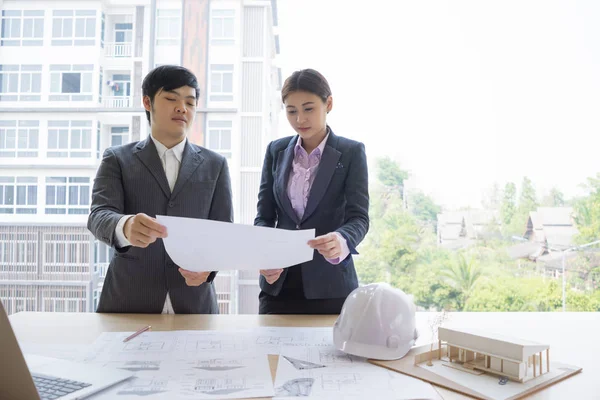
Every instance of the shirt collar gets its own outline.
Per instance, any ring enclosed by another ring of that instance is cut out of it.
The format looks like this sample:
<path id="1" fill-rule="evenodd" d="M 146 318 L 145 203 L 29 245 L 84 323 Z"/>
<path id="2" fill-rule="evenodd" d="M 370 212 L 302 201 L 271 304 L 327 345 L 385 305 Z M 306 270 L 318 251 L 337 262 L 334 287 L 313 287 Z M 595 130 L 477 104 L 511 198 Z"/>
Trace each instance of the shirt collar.
<path id="1" fill-rule="evenodd" d="M 187 136 L 185 139 L 175 146 L 171 148 L 177 160 L 181 163 L 185 146 L 187 141 Z M 154 136 L 150 135 L 152 140 L 156 147 L 160 159 L 162 159 L 164 155 L 169 149 L 156 139 Z"/>
<path id="2" fill-rule="evenodd" d="M 311 151 L 311 156 L 314 152 L 314 154 L 320 156 L 322 155 L 327 141 L 330 133 L 330 130 L 328 126 L 327 129 L 327 133 L 325 137 L 322 141 L 312 153 Z M 295 146 L 295 155 L 302 147 L 302 138 L 299 136 Z M 318 154 L 315 150 L 319 150 Z"/>

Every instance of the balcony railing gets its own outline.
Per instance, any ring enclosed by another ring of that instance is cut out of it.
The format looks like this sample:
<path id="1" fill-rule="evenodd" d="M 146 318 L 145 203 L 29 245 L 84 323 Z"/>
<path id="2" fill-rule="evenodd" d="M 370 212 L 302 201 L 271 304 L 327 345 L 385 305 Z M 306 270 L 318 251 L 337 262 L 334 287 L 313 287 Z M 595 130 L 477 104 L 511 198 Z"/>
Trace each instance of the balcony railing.
<path id="1" fill-rule="evenodd" d="M 105 97 L 104 100 L 104 106 L 108 108 L 128 108 L 132 106 L 132 101 L 131 97 L 123 96 L 117 96 L 113 97 Z"/>
<path id="2" fill-rule="evenodd" d="M 106 57 L 117 58 L 123 58 L 132 57 L 132 43 L 109 43 L 104 43 L 105 55 Z"/>

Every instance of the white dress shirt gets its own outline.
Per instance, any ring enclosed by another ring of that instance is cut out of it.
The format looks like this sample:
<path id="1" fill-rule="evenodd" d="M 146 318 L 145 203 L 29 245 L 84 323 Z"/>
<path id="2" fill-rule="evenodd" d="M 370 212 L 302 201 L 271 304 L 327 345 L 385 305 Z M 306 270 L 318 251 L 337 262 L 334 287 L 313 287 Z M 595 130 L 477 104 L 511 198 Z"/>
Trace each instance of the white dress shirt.
<path id="1" fill-rule="evenodd" d="M 161 143 L 152 136 L 151 138 L 155 145 L 159 157 L 162 163 L 171 191 L 172 191 L 176 183 L 187 138 L 175 146 L 170 149 L 168 149 Z M 124 234 L 124 228 L 126 221 L 134 215 L 124 215 L 119 221 L 115 230 L 117 246 L 120 247 L 130 246 L 131 244 Z M 169 292 L 167 294 L 162 313 L 165 314 L 175 314 L 170 299 Z"/>

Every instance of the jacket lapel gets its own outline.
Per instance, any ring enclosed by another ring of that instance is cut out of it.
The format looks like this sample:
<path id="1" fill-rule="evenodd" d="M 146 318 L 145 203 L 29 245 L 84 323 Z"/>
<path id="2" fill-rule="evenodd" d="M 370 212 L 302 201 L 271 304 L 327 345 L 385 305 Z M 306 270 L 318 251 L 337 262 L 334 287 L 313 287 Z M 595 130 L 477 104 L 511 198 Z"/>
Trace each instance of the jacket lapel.
<path id="1" fill-rule="evenodd" d="M 174 199 L 177 195 L 183 188 L 188 180 L 204 160 L 204 158 L 200 154 L 200 150 L 196 151 L 192 147 L 188 141 L 185 146 L 183 152 L 181 164 L 177 180 L 174 187 L 171 195 L 171 199 Z"/>
<path id="2" fill-rule="evenodd" d="M 341 152 L 336 149 L 338 139 L 331 131 L 319 164 L 317 174 L 311 188 L 305 211 L 301 221 L 304 221 L 312 215 L 325 194 L 335 171 L 337 164 L 341 156 Z"/>
<path id="3" fill-rule="evenodd" d="M 290 171 L 295 154 L 294 149 L 298 139 L 298 136 L 294 136 L 285 150 L 282 150 L 279 154 L 276 170 L 277 174 L 275 178 L 275 188 L 278 201 L 280 206 L 287 215 L 298 224 L 299 220 L 292 206 L 287 193 L 287 186 L 288 184 Z"/>
<path id="4" fill-rule="evenodd" d="M 171 198 L 171 193 L 166 175 L 160 159 L 159 159 L 156 147 L 149 135 L 146 140 L 137 144 L 134 153 L 146 167 L 157 182 L 167 198 Z"/>

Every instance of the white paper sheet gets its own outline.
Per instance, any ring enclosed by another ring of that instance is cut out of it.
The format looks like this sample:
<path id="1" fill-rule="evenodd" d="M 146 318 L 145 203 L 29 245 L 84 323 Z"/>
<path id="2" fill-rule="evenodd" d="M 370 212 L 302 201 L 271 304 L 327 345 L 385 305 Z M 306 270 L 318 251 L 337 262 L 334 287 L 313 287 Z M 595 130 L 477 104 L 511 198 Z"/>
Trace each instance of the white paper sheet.
<path id="1" fill-rule="evenodd" d="M 315 251 L 308 246 L 307 242 L 315 237 L 315 230 L 287 230 L 221 222 L 209 220 L 158 215 L 156 220 L 167 228 L 168 237 L 163 239 L 167 253 L 175 263 L 184 269 L 197 272 L 210 271 L 275 269 L 289 267 L 304 262 L 312 260 Z"/>
<path id="2" fill-rule="evenodd" d="M 370 364 L 363 358 L 348 355 L 331 347 L 285 348 L 280 355 L 277 370 L 275 385 L 275 399 L 288 399 L 302 397 L 317 399 L 426 399 L 436 400 L 441 398 L 436 390 L 429 383 Z"/>
<path id="3" fill-rule="evenodd" d="M 103 333 L 96 341 L 85 358 L 84 362 L 95 365 L 127 370 L 135 373 L 135 378 L 105 390 L 93 397 L 95 399 L 113 398 L 123 400 L 144 398 L 153 399 L 227 399 L 261 397 L 269 397 L 274 395 L 272 379 L 267 355 L 251 351 L 246 345 L 246 341 L 237 339 L 234 333 L 223 336 L 223 332 L 209 331 L 174 331 L 170 332 L 146 332 L 126 343 L 121 341 L 130 334 L 125 332 Z"/>
<path id="4" fill-rule="evenodd" d="M 19 345 L 23 354 L 30 354 L 76 362 L 81 360 L 90 349 L 90 345 L 74 344 L 42 344 L 36 343 L 20 342 Z"/>

